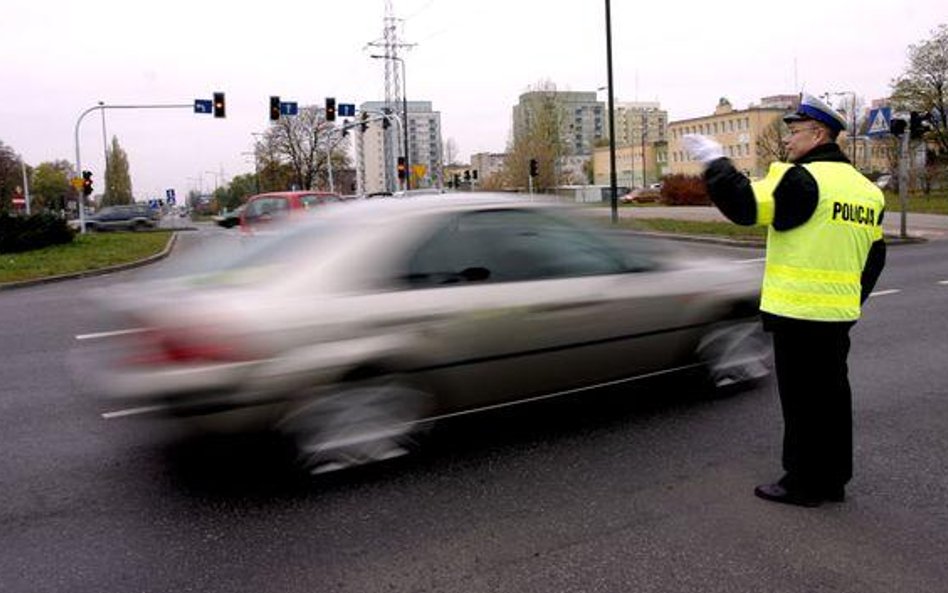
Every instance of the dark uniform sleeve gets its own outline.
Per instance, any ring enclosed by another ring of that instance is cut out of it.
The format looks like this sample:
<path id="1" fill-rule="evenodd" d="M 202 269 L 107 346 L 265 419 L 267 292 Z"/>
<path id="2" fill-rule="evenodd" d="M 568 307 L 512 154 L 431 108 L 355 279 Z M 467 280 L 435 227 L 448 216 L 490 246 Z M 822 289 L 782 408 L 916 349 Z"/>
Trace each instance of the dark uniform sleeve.
<path id="1" fill-rule="evenodd" d="M 774 191 L 774 219 L 772 226 L 779 231 L 786 231 L 800 226 L 808 221 L 815 211 L 819 201 L 819 189 L 815 179 L 803 166 L 794 166 L 786 172 Z"/>
<path id="2" fill-rule="evenodd" d="M 861 277 L 861 303 L 864 303 L 875 286 L 877 281 L 880 276 L 886 261 L 887 248 L 884 239 L 879 239 L 872 244 Z"/>
<path id="3" fill-rule="evenodd" d="M 755 225 L 757 214 L 757 205 L 749 179 L 735 168 L 729 158 L 720 158 L 711 162 L 705 170 L 704 178 L 710 198 L 715 205 L 728 219 L 737 224 L 746 226 Z"/>
<path id="4" fill-rule="evenodd" d="M 740 225 L 752 225 L 756 223 L 757 206 L 750 180 L 734 167 L 730 159 L 722 158 L 711 162 L 705 171 L 704 177 L 710 199 L 728 219 Z M 787 171 L 774 191 L 774 220 L 772 225 L 776 230 L 785 231 L 804 224 L 815 212 L 819 196 L 818 186 L 812 175 L 804 167 L 794 166 Z"/>

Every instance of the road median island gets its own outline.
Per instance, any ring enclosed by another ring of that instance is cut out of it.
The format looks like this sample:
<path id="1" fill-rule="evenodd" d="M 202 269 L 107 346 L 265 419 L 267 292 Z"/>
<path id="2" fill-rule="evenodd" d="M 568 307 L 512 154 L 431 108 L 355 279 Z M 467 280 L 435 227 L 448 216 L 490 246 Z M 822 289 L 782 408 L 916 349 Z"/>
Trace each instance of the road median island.
<path id="1" fill-rule="evenodd" d="M 53 246 L 28 252 L 0 254 L 0 290 L 16 288 L 81 277 L 104 274 L 140 266 L 162 259 L 169 254 L 176 240 L 176 233 L 169 231 L 155 231 L 146 233 L 91 233 L 77 236 L 71 244 Z"/>

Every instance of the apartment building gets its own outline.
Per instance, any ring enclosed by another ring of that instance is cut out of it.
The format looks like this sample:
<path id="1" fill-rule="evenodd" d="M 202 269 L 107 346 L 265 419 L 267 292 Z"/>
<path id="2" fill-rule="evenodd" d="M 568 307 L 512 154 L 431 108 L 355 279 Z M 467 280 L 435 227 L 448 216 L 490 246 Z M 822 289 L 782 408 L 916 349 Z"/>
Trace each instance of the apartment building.
<path id="1" fill-rule="evenodd" d="M 398 106 L 387 130 L 380 121 L 372 121 L 364 133 L 357 130 L 354 142 L 357 163 L 360 164 L 362 187 L 364 193 L 399 190 L 402 186 L 396 175 L 397 158 L 405 154 L 403 132 L 401 128 L 402 108 Z M 440 112 L 434 110 L 431 101 L 408 101 L 408 162 L 411 168 L 412 188 L 443 187 L 441 124 Z M 372 115 L 382 114 L 387 106 L 385 102 L 377 101 L 360 104 L 359 109 Z"/>
<path id="2" fill-rule="evenodd" d="M 492 177 L 501 173 L 503 170 L 507 154 L 503 153 L 488 153 L 476 153 L 471 156 L 471 169 L 478 171 L 478 180 L 485 181 Z"/>
<path id="3" fill-rule="evenodd" d="M 617 102 L 615 106 L 614 124 L 616 140 L 616 146 L 625 146 L 637 143 L 665 141 L 668 117 L 666 111 L 662 110 L 659 102 Z M 608 136 L 608 128 L 605 135 Z"/>
<path id="4" fill-rule="evenodd" d="M 704 171 L 702 163 L 692 159 L 685 149 L 682 139 L 687 134 L 702 134 L 713 138 L 722 145 L 725 155 L 733 161 L 737 169 L 754 178 L 762 177 L 775 157 L 763 147 L 770 144 L 774 151 L 779 147 L 782 134 L 780 123 L 790 108 L 781 104 L 770 106 L 759 105 L 736 111 L 726 99 L 722 98 L 711 115 L 671 122 L 668 126 L 668 173 L 699 175 Z"/>
<path id="5" fill-rule="evenodd" d="M 513 107 L 513 127 L 515 139 L 521 137 L 529 128 L 532 121 L 551 103 L 556 110 L 559 121 L 559 136 L 567 155 L 590 155 L 597 141 L 606 136 L 605 123 L 605 108 L 603 103 L 597 100 L 595 92 L 552 91 L 531 91 L 520 95 L 518 104 Z"/>

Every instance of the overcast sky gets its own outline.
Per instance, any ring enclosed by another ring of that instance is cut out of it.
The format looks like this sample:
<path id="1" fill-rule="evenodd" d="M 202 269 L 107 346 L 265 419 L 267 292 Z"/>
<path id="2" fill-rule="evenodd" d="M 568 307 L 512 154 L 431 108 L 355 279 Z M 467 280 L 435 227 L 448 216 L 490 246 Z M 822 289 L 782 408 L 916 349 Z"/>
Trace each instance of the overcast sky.
<path id="1" fill-rule="evenodd" d="M 81 112 L 103 100 L 108 105 L 192 104 L 195 99 L 210 99 L 214 90 L 227 93 L 227 119 L 195 114 L 190 109 L 106 110 L 106 129 L 128 153 L 135 199 L 162 196 L 168 187 L 183 195 L 192 188 L 208 190 L 238 174 L 252 172 L 253 133 L 267 129 L 268 96 L 279 95 L 285 101 L 321 105 L 328 95 L 348 104 L 384 99 L 384 62 L 369 57 L 383 33 L 384 0 L 241 2 L 177 0 L 134 2 L 111 0 L 21 0 L 4 4 L 0 51 L 0 139 L 32 165 L 56 159 L 76 160 L 75 126 Z M 797 0 L 793 2 L 667 0 L 660 2 L 611 0 L 615 101 L 659 101 L 672 121 L 709 114 L 723 95 L 739 110 L 767 95 L 800 92 L 854 91 L 867 102 L 888 95 L 890 81 L 905 69 L 908 45 L 928 40 L 939 23 L 948 22 L 945 0 Z M 607 83 L 604 0 L 392 0 L 395 14 L 402 19 L 402 41 L 416 45 L 404 51 L 408 100 L 428 100 L 441 115 L 444 140 L 453 139 L 463 160 L 473 153 L 504 151 L 510 132 L 511 108 L 527 88 L 547 79 L 561 90 L 593 91 Z M 101 117 L 97 111 L 81 120 L 79 143 L 82 166 L 102 177 L 104 161 Z"/>

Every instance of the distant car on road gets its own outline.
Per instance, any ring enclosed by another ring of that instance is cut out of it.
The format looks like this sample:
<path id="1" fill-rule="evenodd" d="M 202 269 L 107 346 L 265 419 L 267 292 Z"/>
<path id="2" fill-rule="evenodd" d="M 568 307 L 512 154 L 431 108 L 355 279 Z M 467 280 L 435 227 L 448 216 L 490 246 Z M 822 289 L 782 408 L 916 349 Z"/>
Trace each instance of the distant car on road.
<path id="1" fill-rule="evenodd" d="M 313 191 L 286 191 L 284 192 L 272 192 L 251 196 L 244 205 L 240 218 L 240 226 L 242 231 L 249 233 L 276 220 L 282 219 L 295 212 L 306 211 L 324 204 L 342 201 L 341 197 L 338 193 Z"/>
<path id="2" fill-rule="evenodd" d="M 85 216 L 84 224 L 87 231 L 111 231 L 115 230 L 138 231 L 156 227 L 160 218 L 160 212 L 153 210 L 146 204 L 123 205 L 107 206 L 92 214 Z M 78 226 L 80 221 L 74 221 L 73 225 Z"/>
<path id="3" fill-rule="evenodd" d="M 633 190 L 619 198 L 620 203 L 650 203 L 659 201 L 661 197 L 661 194 L 659 190 L 651 188 L 647 189 L 638 188 Z"/>
<path id="4" fill-rule="evenodd" d="M 222 214 L 213 216 L 212 219 L 218 225 L 225 228 L 231 228 L 237 226 L 240 222 L 240 218 L 246 205 L 242 205 L 232 210 L 223 212 Z"/>

